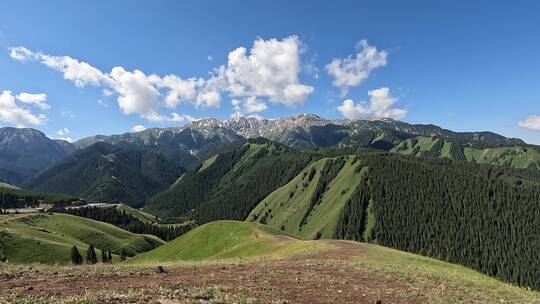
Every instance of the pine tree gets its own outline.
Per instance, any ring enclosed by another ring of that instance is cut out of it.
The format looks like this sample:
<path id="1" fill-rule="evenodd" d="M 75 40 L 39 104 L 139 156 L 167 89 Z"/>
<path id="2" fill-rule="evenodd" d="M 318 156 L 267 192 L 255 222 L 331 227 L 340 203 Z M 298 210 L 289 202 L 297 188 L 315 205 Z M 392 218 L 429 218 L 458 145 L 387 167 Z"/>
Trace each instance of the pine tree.
<path id="1" fill-rule="evenodd" d="M 121 261 L 125 261 L 127 258 L 127 253 L 124 248 L 122 248 L 120 254 L 120 259 Z"/>
<path id="2" fill-rule="evenodd" d="M 109 263 L 112 263 L 112 256 L 111 251 L 109 248 L 107 251 L 107 258 Z"/>
<path id="3" fill-rule="evenodd" d="M 87 264 L 93 264 L 97 263 L 97 256 L 93 245 L 91 244 L 90 244 L 87 251 L 86 260 Z"/>
<path id="4" fill-rule="evenodd" d="M 6 262 L 7 260 L 7 258 L 4 253 L 3 250 L 0 249 L 0 262 Z"/>
<path id="5" fill-rule="evenodd" d="M 101 261 L 102 263 L 106 263 L 108 262 L 108 258 L 107 253 L 105 250 L 101 250 Z"/>
<path id="6" fill-rule="evenodd" d="M 82 257 L 79 252 L 76 246 L 73 246 L 71 250 L 71 260 L 72 264 L 77 265 L 81 265 L 82 263 Z"/>

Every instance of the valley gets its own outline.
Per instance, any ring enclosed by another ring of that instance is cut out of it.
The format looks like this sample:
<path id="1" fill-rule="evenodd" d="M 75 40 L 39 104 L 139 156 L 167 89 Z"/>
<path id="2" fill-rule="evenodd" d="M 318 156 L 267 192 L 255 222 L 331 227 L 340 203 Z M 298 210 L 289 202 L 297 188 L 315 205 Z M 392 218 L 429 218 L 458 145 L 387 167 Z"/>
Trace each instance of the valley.
<path id="1" fill-rule="evenodd" d="M 375 1 L 123 0 L 107 1 L 61 0 L 0 0 L 0 304 L 540 304 L 540 38 L 540 0 L 512 1 Z"/>
<path id="2" fill-rule="evenodd" d="M 488 132 L 454 132 L 431 125 L 413 125 L 388 119 L 358 121 L 328 120 L 309 114 L 273 120 L 238 118 L 227 120 L 203 119 L 178 128 L 153 129 L 119 135 L 90 137 L 74 143 L 67 156 L 58 160 L 50 159 L 50 165 L 23 180 L 1 179 L 0 192 L 0 301 L 27 303 L 102 303 L 103 299 L 111 303 L 341 303 L 537 303 L 540 265 L 537 259 L 540 211 L 540 147 Z M 73 250 L 79 251 L 83 266 L 74 259 Z M 112 261 L 105 260 L 110 250 Z M 90 258 L 90 246 L 96 257 Z"/>

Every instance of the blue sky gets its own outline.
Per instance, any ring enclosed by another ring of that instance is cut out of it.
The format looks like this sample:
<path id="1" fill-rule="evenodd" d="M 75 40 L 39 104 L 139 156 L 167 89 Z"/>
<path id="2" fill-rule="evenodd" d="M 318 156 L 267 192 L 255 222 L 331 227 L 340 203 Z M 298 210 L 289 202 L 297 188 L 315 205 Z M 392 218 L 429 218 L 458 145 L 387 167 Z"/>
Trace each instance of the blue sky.
<path id="1" fill-rule="evenodd" d="M 234 115 L 256 115 L 269 118 L 308 112 L 331 118 L 393 117 L 410 123 L 431 123 L 457 131 L 491 131 L 540 145 L 540 20 L 537 16 L 540 6 L 538 1 L 455 1 L 446 3 L 431 1 L 278 1 L 116 1 L 24 1 L 0 1 L 0 98 L 0 126 L 26 126 L 40 129 L 50 136 L 76 139 L 95 134 L 112 134 L 128 132 L 135 126 L 161 127 L 185 124 L 189 119 L 205 117 L 228 118 Z"/>

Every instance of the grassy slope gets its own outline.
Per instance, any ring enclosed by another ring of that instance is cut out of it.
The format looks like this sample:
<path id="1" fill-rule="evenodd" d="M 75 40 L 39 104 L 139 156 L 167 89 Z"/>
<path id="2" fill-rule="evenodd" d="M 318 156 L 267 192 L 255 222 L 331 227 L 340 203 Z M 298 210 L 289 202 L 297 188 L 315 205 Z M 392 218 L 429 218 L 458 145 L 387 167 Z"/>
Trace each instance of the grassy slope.
<path id="1" fill-rule="evenodd" d="M 305 251 L 311 251 L 324 248 L 323 244 L 317 244 L 313 242 L 301 241 L 276 229 L 254 223 L 233 221 L 218 221 L 201 226 L 158 248 L 130 259 L 130 263 L 161 262 L 168 262 L 198 260 L 213 260 L 262 256 L 284 256 Z"/>
<path id="2" fill-rule="evenodd" d="M 53 215 L 35 215 L 15 217 L 7 216 L 0 217 L 0 244 L 8 260 L 21 263 L 38 262 L 49 264 L 70 262 L 70 250 L 73 245 L 77 246 L 80 252 L 84 253 L 90 243 L 94 244 L 97 249 L 109 249 L 117 255 L 123 247 L 130 254 L 134 254 L 149 250 L 164 243 L 155 236 L 137 235 L 108 224 L 65 214 L 55 214 Z M 101 252 L 98 250 L 98 257 Z"/>
<path id="3" fill-rule="evenodd" d="M 422 303 L 540 303 L 540 293 L 511 285 L 464 267 L 409 253 L 383 247 L 377 245 L 344 241 L 301 241 L 270 227 L 247 222 L 221 221 L 207 224 L 198 228 L 170 243 L 129 260 L 129 265 L 122 264 L 75 267 L 33 267 L 11 264 L 0 267 L 0 278 L 30 272 L 55 279 L 66 274 L 78 276 L 90 275 L 97 278 L 120 273 L 127 278 L 129 273 L 151 273 L 154 269 L 141 264 L 148 262 L 176 262 L 181 268 L 183 261 L 214 260 L 260 256 L 281 258 L 286 268 L 299 263 L 316 263 L 320 265 L 328 264 L 330 270 L 339 264 L 342 272 L 354 271 L 362 278 L 369 278 L 375 282 L 390 282 L 390 285 L 370 286 L 379 290 L 375 293 L 388 293 L 404 299 L 413 299 L 412 292 L 428 300 Z M 341 250 L 354 247 L 359 249 L 351 252 L 355 255 L 347 255 L 342 258 L 327 256 L 324 250 Z M 314 250 L 320 250 L 321 255 L 307 256 L 297 259 L 297 254 L 308 252 L 313 253 Z M 75 241 L 67 245 L 64 253 L 68 253 L 73 243 L 85 250 L 85 244 Z M 34 229 L 25 232 L 35 238 L 45 233 Z M 53 234 L 49 237 L 48 242 L 61 241 L 62 237 Z M 250 263 L 259 263 L 248 259 L 241 260 L 248 268 Z M 198 265 L 192 262 L 183 265 Z M 266 260 L 260 262 L 263 268 Z M 31 254 L 40 254 L 36 250 Z M 274 271 L 283 271 L 282 267 Z M 261 275 L 260 280 L 267 279 Z M 167 268 L 175 266 L 171 263 Z M 21 221 L 15 221 L 21 226 Z M 293 255 L 294 259 L 288 260 Z M 313 274 L 319 276 L 325 274 Z"/>
<path id="4" fill-rule="evenodd" d="M 508 284 L 465 267 L 410 253 L 371 244 L 359 243 L 358 245 L 364 250 L 362 255 L 352 261 L 351 266 L 364 270 L 373 277 L 381 276 L 401 283 L 410 286 L 429 299 L 426 303 L 536 303 L 540 303 L 540 293 Z"/>
<path id="5" fill-rule="evenodd" d="M 1 182 L 0 183 L 0 189 L 19 189 L 19 190 L 21 189 L 17 187 L 10 184 L 5 183 Z"/>
<path id="6" fill-rule="evenodd" d="M 127 214 L 129 214 L 146 223 L 152 223 L 156 222 L 156 217 L 153 215 L 144 211 L 136 209 L 125 204 L 117 204 L 116 207 L 119 211 L 123 211 Z"/>
<path id="7" fill-rule="evenodd" d="M 467 161 L 471 161 L 482 164 L 488 164 L 501 165 L 518 168 L 526 168 L 530 166 L 535 167 L 540 167 L 540 153 L 534 149 L 518 147 L 505 147 L 480 149 L 465 147 L 463 153 Z M 418 136 L 416 144 L 413 145 L 412 139 L 407 139 L 392 149 L 392 152 L 396 152 L 407 155 L 414 154 L 418 156 L 424 152 L 428 152 L 440 139 L 433 139 L 428 137 Z M 445 140 L 437 155 L 441 157 L 452 158 L 450 154 L 450 147 L 457 144 Z"/>
<path id="8" fill-rule="evenodd" d="M 469 148 L 464 148 L 464 155 L 468 161 L 474 161 L 477 163 L 485 163 L 510 166 L 518 168 L 526 168 L 532 164 L 537 164 L 540 160 L 540 153 L 533 149 L 526 149 L 519 147 L 503 147 L 499 148 L 495 148 L 480 150 Z"/>
<path id="9" fill-rule="evenodd" d="M 266 224 L 299 236 L 303 238 L 313 239 L 319 231 L 321 238 L 330 238 L 334 237 L 337 222 L 342 209 L 358 184 L 363 172 L 356 173 L 355 169 L 358 163 L 352 164 L 353 160 L 352 156 L 347 158 L 347 160 L 343 168 L 336 177 L 329 185 L 329 189 L 324 193 L 320 203 L 314 207 L 305 225 L 301 226 L 302 217 L 307 209 L 314 191 L 322 169 L 327 159 L 322 159 L 312 164 L 306 168 L 297 176 L 287 184 L 277 189 L 264 199 L 248 216 L 247 220 L 260 222 L 265 212 L 270 214 L 266 219 Z M 308 175 L 303 172 L 308 172 L 314 167 L 317 172 L 307 187 L 303 187 L 304 182 L 308 183 Z"/>
<path id="10" fill-rule="evenodd" d="M 272 273 L 276 274 L 273 278 L 291 273 L 287 270 L 301 264 L 306 268 L 301 273 L 314 276 L 310 279 L 311 287 L 303 281 L 293 283 L 291 288 L 303 290 L 316 299 L 320 287 L 314 284 L 330 285 L 337 290 L 351 288 L 356 282 L 367 288 L 355 289 L 361 303 L 365 294 L 388 294 L 397 299 L 410 299 L 405 303 L 427 303 L 432 304 L 475 303 L 479 304 L 496 303 L 540 303 L 540 293 L 504 283 L 464 267 L 409 253 L 370 244 L 347 242 L 353 246 L 357 246 L 360 252 L 358 256 L 348 256 L 349 260 L 314 257 L 318 260 L 307 258 L 282 259 L 277 263 L 267 260 L 261 261 L 241 260 L 232 262 L 237 267 L 250 268 L 254 262 L 260 270 L 257 277 L 259 284 L 265 284 L 265 288 L 277 290 L 276 298 L 280 300 L 279 293 L 283 291 L 275 286 L 279 284 L 267 277 Z M 155 268 L 149 265 L 103 264 L 74 267 L 68 267 L 7 264 L 0 268 L 0 278 L 9 279 L 24 275 L 39 276 L 40 280 L 53 282 L 59 278 L 72 277 L 80 282 L 88 278 L 97 280 L 117 276 L 126 284 L 147 278 L 153 274 Z M 168 296 L 172 294 L 152 295 L 138 288 L 121 289 L 98 294 L 99 285 L 93 285 L 81 291 L 83 294 L 67 301 L 62 297 L 57 297 L 46 303 L 101 303 L 106 295 L 114 295 L 115 302 L 122 303 L 148 302 L 161 296 Z M 165 265 L 167 270 L 173 269 L 172 274 L 187 272 L 196 267 L 196 275 L 188 281 L 204 281 L 204 271 L 216 271 L 212 263 L 205 263 L 190 262 Z M 335 271 L 338 264 L 340 273 L 309 273 L 309 264 L 328 265 L 328 271 Z M 340 278 L 341 274 L 346 275 L 354 271 L 359 281 L 331 281 L 332 278 Z M 229 290 L 235 286 L 240 286 L 243 294 L 248 286 L 239 285 L 235 273 L 230 272 L 231 284 L 227 284 Z M 16 302 L 10 292 L 0 293 L 0 303 L 3 299 L 7 303 Z M 29 296 L 27 301 L 20 301 L 16 303 L 39 303 Z M 151 290 L 168 292 L 167 288 L 151 288 Z M 252 295 L 256 296 L 261 287 L 257 286 Z M 159 276 L 155 279 L 169 280 L 167 276 Z M 274 268 L 270 272 L 265 269 L 269 265 Z M 186 286 L 180 284 L 180 290 L 186 290 Z M 329 241 L 312 241 L 312 243 L 324 243 Z M 417 295 L 422 301 L 413 301 Z M 287 281 L 287 278 L 279 277 L 280 281 Z M 227 262 L 219 261 L 221 266 Z M 212 282 L 209 287 L 217 285 Z M 162 284 L 167 286 L 171 281 Z M 231 303 L 224 301 L 218 303 Z M 341 302 L 337 299 L 334 303 Z"/>
<path id="11" fill-rule="evenodd" d="M 199 167 L 199 172 L 204 170 L 210 166 L 216 159 L 218 155 L 216 155 L 204 161 L 200 168 Z"/>

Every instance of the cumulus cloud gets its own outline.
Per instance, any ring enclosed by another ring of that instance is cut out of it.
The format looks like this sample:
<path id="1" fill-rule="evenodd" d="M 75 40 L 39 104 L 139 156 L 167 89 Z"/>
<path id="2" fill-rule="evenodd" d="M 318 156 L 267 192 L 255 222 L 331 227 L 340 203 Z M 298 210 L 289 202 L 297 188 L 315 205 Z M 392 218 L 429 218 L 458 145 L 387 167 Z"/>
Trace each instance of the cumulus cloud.
<path id="1" fill-rule="evenodd" d="M 46 120 L 46 116 L 43 114 L 37 114 L 32 112 L 31 109 L 23 107 L 16 102 L 16 97 L 8 90 L 4 90 L 0 95 L 0 121 L 12 124 L 18 127 L 24 127 L 30 125 L 40 125 Z"/>
<path id="2" fill-rule="evenodd" d="M 191 122 L 197 119 L 189 115 L 174 113 L 175 112 L 171 113 L 168 119 L 169 121 L 178 122 L 182 122 L 184 121 Z"/>
<path id="3" fill-rule="evenodd" d="M 38 59 L 38 58 L 37 54 L 24 47 L 16 47 L 8 49 L 10 50 L 10 56 L 14 59 L 18 61 L 24 61 Z"/>
<path id="4" fill-rule="evenodd" d="M 152 121 L 159 121 L 163 120 L 158 113 L 161 106 L 160 99 L 160 94 L 158 90 L 153 84 L 152 79 L 139 70 L 134 70 L 133 72 L 127 71 L 121 67 L 114 67 L 111 72 L 110 75 L 113 81 L 113 88 L 118 95 L 117 100 L 119 106 L 124 114 L 138 114 L 142 117 Z"/>
<path id="5" fill-rule="evenodd" d="M 518 121 L 518 126 L 525 128 L 531 129 L 536 131 L 540 131 L 540 116 L 536 115 L 532 115 L 534 116 L 530 116 L 519 122 Z"/>
<path id="6" fill-rule="evenodd" d="M 57 139 L 64 140 L 69 142 L 73 142 L 73 140 L 70 136 L 69 138 L 70 130 L 67 128 L 63 128 L 55 132 L 57 133 L 55 134 L 59 136 L 55 138 Z"/>
<path id="7" fill-rule="evenodd" d="M 291 106 L 302 104 L 309 95 L 313 92 L 314 88 L 299 83 L 300 61 L 300 42 L 296 36 L 291 36 L 281 40 L 274 39 L 266 40 L 259 39 L 255 41 L 253 46 L 248 54 L 247 48 L 241 47 L 229 53 L 227 66 L 225 71 L 228 84 L 228 90 L 231 95 L 235 97 L 268 97 L 272 102 L 279 103 Z"/>
<path id="8" fill-rule="evenodd" d="M 161 79 L 155 75 L 155 81 L 159 87 L 168 88 L 169 90 L 165 98 L 165 103 L 167 107 L 171 108 L 175 108 L 179 104 L 184 101 L 188 101 L 196 99 L 197 94 L 197 78 L 183 79 L 174 75 L 168 75 Z"/>
<path id="9" fill-rule="evenodd" d="M 184 103 L 192 104 L 195 108 L 219 107 L 223 94 L 243 100 L 243 111 L 247 113 L 260 112 L 268 107 L 262 99 L 291 106 L 302 104 L 313 91 L 313 87 L 301 84 L 298 79 L 301 70 L 300 57 L 300 41 L 295 35 L 280 40 L 276 39 L 257 39 L 249 50 L 241 47 L 229 52 L 227 64 L 214 69 L 207 78 L 196 77 L 184 78 L 171 74 L 163 77 L 153 74 L 146 74 L 139 70 L 128 71 L 122 67 L 113 67 L 110 73 L 105 73 L 85 62 L 66 56 L 54 56 L 29 50 L 23 47 L 10 48 L 10 56 L 17 61 L 36 61 L 62 73 L 65 79 L 71 81 L 78 87 L 91 86 L 101 87 L 104 96 L 116 95 L 118 106 L 125 115 L 136 114 L 150 121 L 176 121 L 169 116 L 160 114 L 163 108 L 173 109 Z"/>
<path id="10" fill-rule="evenodd" d="M 59 130 L 58 130 L 56 134 L 62 136 L 68 135 L 70 132 L 71 131 L 67 128 L 63 128 Z"/>
<path id="11" fill-rule="evenodd" d="M 39 53 L 38 55 L 41 63 L 55 70 L 63 73 L 64 79 L 73 81 L 77 87 L 82 87 L 86 85 L 92 85 L 97 86 L 109 82 L 110 80 L 108 76 L 104 74 L 98 69 L 85 62 L 79 61 L 68 56 L 52 56 Z"/>
<path id="12" fill-rule="evenodd" d="M 243 100 L 233 99 L 231 100 L 231 104 L 235 112 L 234 116 L 243 116 L 244 113 L 255 113 L 263 111 L 267 109 L 267 107 L 266 103 L 254 97 L 248 97 Z"/>
<path id="13" fill-rule="evenodd" d="M 142 125 L 137 125 L 133 127 L 132 130 L 133 133 L 140 132 L 144 131 L 145 130 L 147 129 Z"/>
<path id="14" fill-rule="evenodd" d="M 50 109 L 50 105 L 46 104 L 47 99 L 47 95 L 44 93 L 34 94 L 23 92 L 16 96 L 16 99 L 24 103 L 33 105 L 38 107 L 44 110 Z"/>
<path id="15" fill-rule="evenodd" d="M 330 76 L 334 77 L 333 85 L 340 88 L 342 97 L 348 93 L 348 89 L 359 85 L 368 78 L 370 74 L 374 69 L 388 65 L 387 64 L 387 58 L 388 54 L 385 50 L 378 51 L 376 47 L 368 44 L 367 40 L 362 40 L 357 44 L 358 53 L 353 56 L 351 55 L 344 59 L 340 59 L 334 58 L 325 68 Z"/>
<path id="16" fill-rule="evenodd" d="M 344 117 L 352 120 L 356 120 L 365 118 L 378 119 L 384 118 L 401 119 L 406 116 L 407 110 L 392 107 L 398 100 L 398 98 L 391 96 L 389 88 L 384 87 L 367 92 L 370 98 L 369 102 L 360 102 L 356 103 L 350 99 L 345 100 L 341 105 L 336 108 L 340 111 Z"/>

